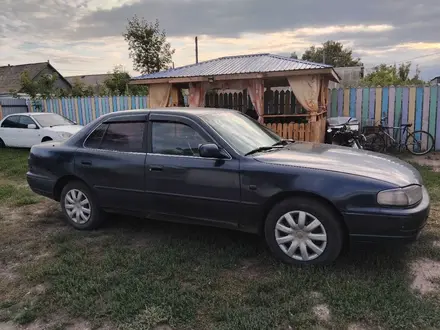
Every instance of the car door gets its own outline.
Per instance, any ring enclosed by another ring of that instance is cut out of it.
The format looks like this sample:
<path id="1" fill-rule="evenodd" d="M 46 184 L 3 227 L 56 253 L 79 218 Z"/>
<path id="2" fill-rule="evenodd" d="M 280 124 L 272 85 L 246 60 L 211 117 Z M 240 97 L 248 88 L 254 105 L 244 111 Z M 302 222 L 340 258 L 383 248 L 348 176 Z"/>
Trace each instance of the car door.
<path id="1" fill-rule="evenodd" d="M 154 213 L 154 217 L 173 220 L 186 220 L 194 222 L 201 222 L 212 221 L 219 225 L 236 226 L 241 214 L 239 168 L 239 159 L 216 159 L 199 157 L 198 148 L 200 144 L 215 142 L 203 128 L 195 122 L 187 118 L 172 115 L 152 114 L 150 116 L 149 129 L 150 145 L 146 160 L 146 197 L 153 202 L 150 211 Z"/>
<path id="2" fill-rule="evenodd" d="M 10 115 L 5 118 L 2 122 L 0 129 L 0 137 L 4 142 L 6 146 L 11 147 L 22 147 L 21 142 L 22 143 L 20 135 L 19 116 L 17 115 Z"/>
<path id="3" fill-rule="evenodd" d="M 34 120 L 31 117 L 27 116 L 20 115 L 19 118 L 20 135 L 19 139 L 20 141 L 21 147 L 24 147 L 29 148 L 36 144 L 41 143 L 40 130 L 38 126 Z M 28 128 L 28 125 L 35 125 L 35 128 Z"/>
<path id="4" fill-rule="evenodd" d="M 75 156 L 75 173 L 94 189 L 99 200 L 100 206 L 107 209 L 141 212 L 146 206 L 144 198 L 144 178 L 146 151 L 144 139 L 146 124 L 146 115 L 138 115 L 113 118 L 99 125 L 86 139 L 82 148 L 77 149 Z"/>

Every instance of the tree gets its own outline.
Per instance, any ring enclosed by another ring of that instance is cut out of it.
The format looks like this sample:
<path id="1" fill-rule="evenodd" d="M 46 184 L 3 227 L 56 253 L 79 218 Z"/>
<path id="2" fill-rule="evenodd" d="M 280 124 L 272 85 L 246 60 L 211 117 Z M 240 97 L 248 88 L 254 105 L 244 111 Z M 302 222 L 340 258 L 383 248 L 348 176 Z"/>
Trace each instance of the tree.
<path id="1" fill-rule="evenodd" d="M 297 59 L 298 59 L 298 56 L 296 52 L 292 52 L 294 53 L 291 53 L 290 58 Z"/>
<path id="2" fill-rule="evenodd" d="M 147 91 L 146 86 L 138 85 L 129 85 L 131 78 L 128 72 L 124 71 L 123 66 L 115 66 L 111 73 L 111 77 L 107 78 L 104 82 L 104 85 L 110 95 L 146 95 Z"/>
<path id="3" fill-rule="evenodd" d="M 105 87 L 107 88 L 111 95 L 125 95 L 126 89 L 127 91 L 127 86 L 131 78 L 129 74 L 123 70 L 122 66 L 115 66 L 112 73 L 111 72 L 111 77 L 106 79 L 104 82 Z"/>
<path id="4" fill-rule="evenodd" d="M 343 44 L 335 41 L 329 40 L 322 44 L 322 47 L 316 48 L 318 47 L 312 46 L 306 50 L 302 56 L 302 60 L 305 60 L 318 63 L 323 63 L 331 65 L 335 67 L 340 67 L 361 66 L 363 65 L 360 58 L 353 58 L 352 50 L 348 48 L 344 48 Z"/>
<path id="5" fill-rule="evenodd" d="M 128 25 L 126 29 L 126 33 L 123 34 L 124 38 L 128 43 L 131 58 L 133 59 L 133 69 L 144 74 L 149 74 L 170 68 L 172 61 L 172 55 L 174 54 L 175 50 L 171 48 L 171 44 L 166 41 L 166 35 L 165 30 L 160 30 L 159 23 L 157 19 L 154 24 L 138 18 L 136 15 L 130 20 L 128 20 Z"/>
<path id="6" fill-rule="evenodd" d="M 33 99 L 39 98 L 43 98 L 43 99 L 52 97 L 65 92 L 62 90 L 55 88 L 55 83 L 59 76 L 55 73 L 42 75 L 39 79 L 35 81 L 30 79 L 27 71 L 24 71 L 20 76 L 21 87 L 21 91 L 29 95 Z"/>
<path id="7" fill-rule="evenodd" d="M 92 96 L 94 95 L 94 91 L 92 86 L 87 85 L 78 78 L 76 78 L 73 83 L 72 86 L 71 96 L 74 97 L 85 97 Z"/>
<path id="8" fill-rule="evenodd" d="M 398 66 L 394 65 L 381 64 L 373 68 L 373 71 L 366 75 L 361 81 L 361 85 L 366 87 L 387 86 L 392 86 L 390 85 L 399 86 L 424 84 L 424 81 L 419 78 L 420 74 L 420 70 L 417 66 L 414 76 L 410 79 L 411 63 L 409 62 L 403 63 Z"/>

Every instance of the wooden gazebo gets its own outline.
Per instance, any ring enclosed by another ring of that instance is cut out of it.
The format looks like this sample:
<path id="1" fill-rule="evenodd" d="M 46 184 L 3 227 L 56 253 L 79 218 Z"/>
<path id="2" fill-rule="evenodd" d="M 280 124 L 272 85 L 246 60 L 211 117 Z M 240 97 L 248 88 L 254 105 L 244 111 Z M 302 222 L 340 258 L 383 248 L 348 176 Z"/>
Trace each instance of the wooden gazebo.
<path id="1" fill-rule="evenodd" d="M 255 54 L 249 55 L 224 57 L 134 78 L 130 84 L 144 84 L 149 86 L 149 108 L 160 107 L 184 106 L 184 99 L 182 90 L 188 89 L 188 106 L 193 107 L 218 107 L 239 109 L 244 112 L 252 108 L 256 118 L 285 138 L 307 141 L 322 142 L 324 137 L 329 81 L 339 82 L 339 78 L 332 66 L 299 60 L 272 54 Z M 289 88 L 284 94 L 278 94 L 277 111 L 271 111 L 274 103 L 270 104 L 271 91 L 280 87 Z M 245 106 L 249 98 L 250 104 Z M 234 95 L 226 96 L 227 92 Z"/>

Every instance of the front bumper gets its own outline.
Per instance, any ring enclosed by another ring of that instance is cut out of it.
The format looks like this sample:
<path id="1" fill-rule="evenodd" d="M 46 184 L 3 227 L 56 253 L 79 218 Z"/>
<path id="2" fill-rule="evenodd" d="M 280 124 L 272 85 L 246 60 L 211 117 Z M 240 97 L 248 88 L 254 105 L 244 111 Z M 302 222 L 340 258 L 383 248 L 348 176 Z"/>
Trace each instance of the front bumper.
<path id="1" fill-rule="evenodd" d="M 429 195 L 425 187 L 423 187 L 423 197 L 421 202 L 415 207 L 406 209 L 390 208 L 379 208 L 373 212 L 357 213 L 343 213 L 345 221 L 348 229 L 351 242 L 369 242 L 392 241 L 406 241 L 410 242 L 416 240 L 426 223 L 429 216 L 430 208 L 430 200 Z"/>

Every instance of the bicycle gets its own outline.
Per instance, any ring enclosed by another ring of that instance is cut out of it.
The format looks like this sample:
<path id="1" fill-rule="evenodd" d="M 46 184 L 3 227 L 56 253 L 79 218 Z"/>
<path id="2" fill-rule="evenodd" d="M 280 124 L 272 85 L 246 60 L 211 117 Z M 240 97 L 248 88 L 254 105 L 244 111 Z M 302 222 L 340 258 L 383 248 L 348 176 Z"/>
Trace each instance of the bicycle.
<path id="1" fill-rule="evenodd" d="M 435 142 L 433 137 L 429 132 L 422 130 L 418 130 L 410 133 L 408 129 L 412 127 L 412 124 L 402 124 L 399 126 L 390 127 L 385 125 L 387 121 L 387 117 L 383 117 L 378 126 L 379 132 L 371 134 L 366 137 L 366 141 L 364 145 L 364 149 L 379 152 L 384 152 L 392 148 L 397 148 L 399 152 L 406 148 L 412 155 L 424 155 L 430 152 L 434 148 Z M 392 130 L 392 135 L 388 133 L 388 130 Z"/>

